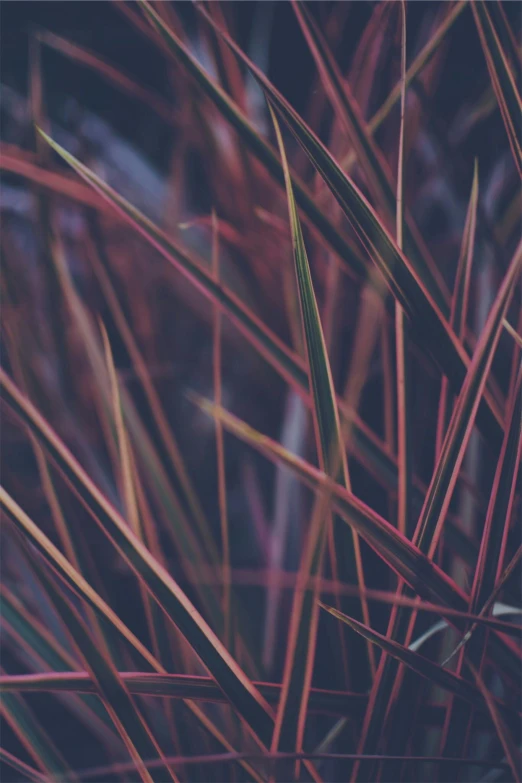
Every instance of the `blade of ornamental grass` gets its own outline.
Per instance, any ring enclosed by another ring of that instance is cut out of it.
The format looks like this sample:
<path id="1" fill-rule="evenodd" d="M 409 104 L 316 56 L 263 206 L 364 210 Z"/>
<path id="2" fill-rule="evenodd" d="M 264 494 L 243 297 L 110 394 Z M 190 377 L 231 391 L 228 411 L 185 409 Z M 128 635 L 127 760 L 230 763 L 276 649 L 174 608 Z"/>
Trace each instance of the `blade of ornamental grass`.
<path id="1" fill-rule="evenodd" d="M 432 559 L 438 544 L 451 498 L 473 427 L 479 405 L 502 328 L 502 323 L 521 268 L 522 260 L 522 242 L 513 257 L 497 295 L 478 343 L 464 383 L 454 409 L 450 423 L 416 527 L 413 542 L 428 558 Z M 378 744 L 382 731 L 383 712 L 389 705 L 397 703 L 401 679 L 396 662 L 386 656 L 382 656 L 372 690 L 359 745 L 359 752 L 371 754 Z M 416 612 L 407 617 L 400 607 L 394 606 L 390 615 L 387 636 L 407 646 L 411 640 L 416 617 Z M 359 772 L 364 777 L 374 772 L 365 768 L 359 771 L 357 764 L 352 775 L 355 780 Z M 405 587 L 402 583 L 397 590 L 402 593 Z M 401 727 L 395 721 L 394 725 L 398 732 Z M 396 697 L 392 703 L 392 693 Z"/>
<path id="2" fill-rule="evenodd" d="M 0 614 L 4 631 L 15 640 L 34 665 L 50 669 L 53 673 L 61 671 L 74 672 L 77 667 L 77 663 L 40 622 L 37 618 L 29 614 L 20 602 L 6 587 L 2 585 L 0 593 Z M 80 696 L 81 703 L 76 707 L 68 703 L 68 707 L 91 728 L 96 731 L 98 736 L 103 732 L 103 738 L 112 741 L 115 737 L 113 725 L 99 699 L 89 695 Z"/>
<path id="3" fill-rule="evenodd" d="M 317 447 L 320 463 L 325 472 L 335 480 L 339 480 L 346 488 L 350 487 L 346 455 L 341 434 L 333 382 L 301 227 L 294 198 L 285 150 L 277 121 L 272 111 L 272 118 L 280 150 L 285 175 L 295 268 L 306 351 L 310 376 Z M 295 591 L 285 661 L 282 692 L 277 714 L 271 750 L 301 752 L 306 719 L 307 707 L 315 653 L 318 616 L 315 591 Z M 329 521 L 329 492 L 321 492 L 316 500 L 304 553 L 299 570 L 299 581 L 321 575 L 324 551 Z M 361 560 L 357 540 L 354 533 L 354 550 L 358 581 L 364 586 Z M 297 764 L 295 774 L 299 774 Z"/>
<path id="4" fill-rule="evenodd" d="M 490 692 L 487 688 L 480 673 L 471 662 L 467 661 L 467 664 L 471 671 L 487 706 L 493 723 L 507 759 L 513 775 L 513 780 L 518 783 L 522 780 L 522 755 L 519 748 L 514 741 L 508 728 L 505 723 L 501 710 Z"/>
<path id="5" fill-rule="evenodd" d="M 148 21 L 174 57 L 196 81 L 198 85 L 235 129 L 248 148 L 270 175 L 284 187 L 284 172 L 275 152 L 243 114 L 234 102 L 214 80 L 209 77 L 174 31 L 167 26 L 147 0 L 139 0 Z M 340 234 L 324 213 L 317 208 L 314 197 L 293 173 L 292 178 L 296 201 L 307 217 L 325 241 L 339 256 L 347 267 L 358 276 L 365 276 L 365 266 L 361 259 L 358 249 L 351 245 L 346 237 Z M 214 30 L 221 31 L 217 24 L 213 23 Z"/>
<path id="6" fill-rule="evenodd" d="M 471 267 L 474 253 L 477 217 L 477 209 L 479 192 L 478 177 L 478 160 L 475 158 L 474 173 L 457 268 L 452 298 L 450 318 L 450 325 L 460 340 L 464 340 L 468 309 L 469 291 L 471 275 Z M 439 400 L 436 441 L 436 459 L 440 456 L 443 441 L 449 421 L 449 413 L 448 409 L 450 404 L 448 381 L 447 377 L 443 375 Z"/>
<path id="7" fill-rule="evenodd" d="M 68 482 L 91 513 L 92 518 L 113 544 L 165 612 L 167 616 L 181 632 L 224 691 L 252 734 L 268 747 L 273 729 L 273 717 L 271 708 L 257 691 L 176 582 L 154 558 L 134 534 L 116 510 L 98 489 L 71 453 L 28 400 L 23 397 L 4 371 L 0 369 L 0 383 L 7 401 L 42 444 Z M 2 489 L 3 497 L 7 494 Z"/>
<path id="8" fill-rule="evenodd" d="M 483 0 L 476 0 L 471 5 L 480 40 L 495 93 L 511 148 L 519 174 L 522 178 L 522 151 L 520 143 L 520 119 L 522 112 L 522 103 L 512 71 L 486 4 Z"/>
<path id="9" fill-rule="evenodd" d="M 29 780 L 35 783 L 48 783 L 48 778 L 36 769 L 27 764 L 3 748 L 0 748 L 0 761 L 9 766 L 17 772 L 22 774 Z"/>
<path id="10" fill-rule="evenodd" d="M 237 44 L 206 15 L 199 5 L 199 10 L 253 74 L 264 90 L 267 98 L 284 120 L 308 156 L 314 167 L 324 179 L 350 222 L 361 243 L 382 274 L 390 291 L 411 318 L 416 338 L 429 349 L 437 363 L 448 377 L 453 387 L 458 391 L 464 382 L 470 359 L 428 291 L 414 266 L 400 249 L 366 199 L 354 183 L 342 170 L 324 145 L 261 71 L 248 58 Z M 502 414 L 490 394 L 486 392 L 482 401 L 478 422 L 485 435 L 495 445 L 499 446 L 502 436 Z"/>
<path id="11" fill-rule="evenodd" d="M 136 230 L 141 234 L 177 269 L 183 274 L 206 296 L 218 304 L 246 338 L 286 381 L 309 401 L 309 387 L 308 378 L 303 362 L 278 339 L 232 292 L 222 285 L 217 285 L 213 278 L 202 265 L 198 263 L 137 210 L 108 186 L 86 167 L 48 137 L 45 137 L 55 151 L 84 179 Z M 340 402 L 339 409 L 344 421 L 348 419 L 352 427 L 354 449 L 379 481 L 386 480 L 392 489 L 396 486 L 397 468 L 393 458 L 374 434 Z M 137 444 L 142 444 L 148 435 L 142 428 L 137 439 Z M 159 463 L 155 466 L 154 473 L 161 477 L 162 470 Z M 149 453 L 148 459 L 152 459 L 154 455 Z"/>
<path id="12" fill-rule="evenodd" d="M 35 555 L 26 547 L 32 567 L 74 643 L 77 653 L 96 685 L 96 690 L 138 771 L 144 783 L 149 783 L 170 780 L 176 783 L 179 779 L 164 763 L 150 775 L 143 764 L 143 759 L 158 758 L 163 760 L 161 751 L 120 676 L 105 652 L 99 650 L 95 640 L 78 612 L 67 598 L 63 590 L 59 590 L 48 576 Z"/>
<path id="13" fill-rule="evenodd" d="M 321 603 L 321 607 L 338 619 L 346 624 L 356 632 L 374 643 L 389 655 L 408 667 L 417 674 L 427 679 L 448 691 L 471 703 L 481 711 L 488 711 L 480 690 L 464 679 L 455 675 L 427 658 L 409 649 L 366 626 L 328 606 Z M 502 703 L 495 700 L 495 706 L 511 719 L 518 715 L 517 711 Z"/>
<path id="14" fill-rule="evenodd" d="M 223 429 L 221 422 L 215 419 L 218 478 L 218 502 L 220 517 L 223 575 L 224 579 L 223 598 L 224 629 L 223 636 L 225 645 L 230 651 L 232 638 L 231 631 L 230 598 L 231 585 L 230 580 L 230 552 L 226 481 L 226 474 Z M 214 400 L 217 405 L 221 405 L 222 393 L 221 322 L 221 310 L 214 305 L 213 322 L 213 378 Z M 216 212 L 212 211 L 212 270 L 216 281 L 219 285 L 220 274 L 219 265 L 219 224 Z"/>
<path id="15" fill-rule="evenodd" d="M 53 571 L 76 593 L 114 627 L 117 632 L 131 645 L 155 672 L 166 675 L 165 669 L 128 628 L 80 574 L 76 571 L 62 554 L 1 486 L 0 488 L 0 506 L 17 528 L 39 551 Z M 226 738 L 198 706 L 190 701 L 185 701 L 186 705 L 204 727 L 231 753 L 234 749 Z M 255 781 L 259 781 L 259 776 L 250 765 L 245 766 L 246 762 L 240 762 Z M 4 372 L 0 369 L 0 379 Z"/>
<path id="16" fill-rule="evenodd" d="M 210 539 L 210 530 L 196 493 L 192 485 L 180 450 L 166 416 L 142 355 L 139 349 L 119 301 L 111 277 L 109 260 L 106 254 L 101 230 L 97 216 L 93 215 L 89 221 L 94 237 L 92 251 L 89 256 L 120 335 L 131 358 L 139 378 L 158 432 L 185 495 L 187 504 L 196 521 L 205 539 Z"/>
<path id="17" fill-rule="evenodd" d="M 411 402 L 409 359 L 409 322 L 400 303 L 396 299 L 395 306 L 396 377 L 397 381 L 396 397 L 397 401 L 397 434 L 398 482 L 397 526 L 402 535 L 408 535 L 411 512 L 412 459 L 411 446 L 411 435 L 408 421 Z M 404 150 L 406 95 L 406 9 L 405 0 L 401 0 L 402 35 L 401 40 L 401 96 L 396 205 L 396 230 L 397 248 L 403 250 L 403 236 L 406 225 L 404 219 Z"/>
<path id="18" fill-rule="evenodd" d="M 477 563 L 475 570 L 470 600 L 470 612 L 477 613 L 493 590 L 505 532 L 509 526 L 518 476 L 522 426 L 522 370 L 519 370 L 516 383 L 512 391 L 504 440 L 498 460 L 483 530 Z M 468 706 L 452 699 L 448 706 L 441 744 L 444 756 L 455 757 L 464 747 L 471 727 L 472 713 Z M 487 629 L 481 628 L 461 651 L 456 669 L 457 674 L 462 674 L 465 652 L 466 661 L 472 672 L 477 672 L 480 678 L 488 636 Z"/>
<path id="19" fill-rule="evenodd" d="M 316 491 L 323 485 L 328 485 L 335 512 L 361 536 L 378 555 L 422 597 L 429 601 L 447 605 L 454 609 L 465 611 L 467 607 L 467 598 L 461 590 L 436 564 L 431 561 L 393 526 L 368 506 L 340 485 L 335 483 L 323 472 L 290 452 L 268 437 L 263 435 L 230 413 L 195 395 L 191 395 L 195 402 L 211 416 L 219 416 L 228 430 L 272 461 L 279 461 L 286 465 L 306 484 Z"/>
<path id="20" fill-rule="evenodd" d="M 373 199 L 386 217 L 388 226 L 392 225 L 396 210 L 396 201 L 391 172 L 387 163 L 369 131 L 358 105 L 331 52 L 320 30 L 311 17 L 305 5 L 297 0 L 293 0 L 292 5 L 317 67 L 324 87 L 337 117 L 353 146 L 358 160 L 364 171 Z M 428 290 L 444 314 L 448 313 L 449 292 L 440 274 L 422 241 L 410 216 L 405 213 L 403 222 L 404 228 L 404 245 L 406 253 L 413 261 Z M 400 79 L 405 90 L 406 70 Z"/>
<path id="21" fill-rule="evenodd" d="M 29 754 L 38 768 L 52 779 L 63 777 L 73 783 L 77 778 L 53 743 L 45 730 L 20 695 L 13 693 L 4 693 L 0 702 L 0 712 Z"/>

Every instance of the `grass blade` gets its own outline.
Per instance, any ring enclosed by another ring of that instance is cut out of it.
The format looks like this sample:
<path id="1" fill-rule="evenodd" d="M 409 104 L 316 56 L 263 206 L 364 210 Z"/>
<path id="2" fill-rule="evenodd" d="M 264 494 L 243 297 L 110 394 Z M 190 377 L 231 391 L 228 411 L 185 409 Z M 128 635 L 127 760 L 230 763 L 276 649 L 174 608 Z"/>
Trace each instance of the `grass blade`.
<path id="1" fill-rule="evenodd" d="M 317 446 L 321 465 L 325 472 L 349 488 L 349 480 L 346 456 L 342 439 L 330 367 L 303 237 L 293 193 L 289 169 L 279 127 L 273 112 L 273 120 L 285 174 L 295 267 L 306 351 L 310 375 Z M 288 640 L 281 699 L 279 703 L 271 751 L 289 750 L 301 751 L 305 725 L 307 705 L 315 652 L 318 616 L 314 592 L 308 591 L 295 593 Z M 327 493 L 320 493 L 316 500 L 305 552 L 299 570 L 299 581 L 321 574 L 329 518 Z M 357 542 L 354 536 L 354 547 L 359 579 L 362 579 L 360 555 Z M 296 765 L 295 775 L 300 774 Z"/>
<path id="2" fill-rule="evenodd" d="M 58 615 L 63 622 L 74 642 L 77 653 L 87 668 L 96 685 L 96 689 L 113 723 L 121 737 L 144 783 L 150 783 L 154 780 L 160 781 L 171 780 L 177 782 L 177 778 L 164 763 L 151 778 L 143 763 L 143 759 L 152 758 L 162 758 L 162 753 L 118 673 L 105 653 L 97 648 L 96 641 L 77 612 L 63 593 L 58 590 L 38 562 L 36 557 L 27 549 L 29 558 L 38 578 L 51 600 Z"/>
<path id="3" fill-rule="evenodd" d="M 272 735 L 273 721 L 271 709 L 256 690 L 175 581 L 151 555 L 104 496 L 99 491 L 66 447 L 29 402 L 23 396 L 4 372 L 0 370 L 0 383 L 10 404 L 39 440 L 72 487 L 85 504 L 102 530 L 110 539 L 141 580 L 172 622 L 176 625 L 226 693 L 253 734 L 264 744 L 269 744 Z M 6 500 L 6 493 L 2 491 L 2 498 Z"/>
<path id="4" fill-rule="evenodd" d="M 308 156 L 314 167 L 324 179 L 350 222 L 361 243 L 383 276 L 392 294 L 400 303 L 412 321 L 417 339 L 429 349 L 435 360 L 457 391 L 462 386 L 469 364 L 469 358 L 419 276 L 418 272 L 397 245 L 369 203 L 353 182 L 343 171 L 323 144 L 270 82 L 223 30 L 215 28 L 237 55 L 251 71 L 264 90 L 268 99 L 282 117 Z M 490 395 L 486 394 L 480 410 L 479 424 L 493 445 L 499 446 L 502 436 L 502 415 Z M 216 25 L 206 16 L 210 24 Z"/>
<path id="5" fill-rule="evenodd" d="M 53 778 L 62 777 L 71 781 L 77 781 L 76 777 L 52 742 L 47 733 L 26 704 L 22 697 L 15 693 L 7 693 L 2 696 L 0 703 L 0 712 L 9 724 L 40 770 Z"/>
<path id="6" fill-rule="evenodd" d="M 520 118 L 522 111 L 522 102 L 516 84 L 515 79 L 500 41 L 486 4 L 483 0 L 478 0 L 471 4 L 472 9 L 491 80 L 497 99 L 517 168 L 520 176 L 522 177 L 522 150 L 520 144 Z"/>
<path id="7" fill-rule="evenodd" d="M 444 669 L 423 656 L 411 650 L 365 626 L 353 619 L 339 612 L 332 607 L 321 604 L 322 608 L 382 649 L 389 655 L 407 666 L 421 676 L 464 699 L 483 711 L 487 709 L 479 690 L 465 680 Z M 513 711 L 505 705 L 499 705 L 500 709 L 504 710 L 509 716 L 513 718 Z"/>
<path id="8" fill-rule="evenodd" d="M 395 213 L 395 195 L 391 173 L 383 156 L 369 131 L 358 106 L 331 53 L 320 31 L 308 12 L 306 6 L 297 0 L 293 0 L 293 7 L 314 59 L 322 81 L 337 116 L 354 147 L 356 155 L 366 175 L 374 200 L 386 217 L 388 225 L 391 227 Z M 422 242 L 409 216 L 405 214 L 404 225 L 404 243 L 406 254 L 413 259 L 426 286 L 443 312 L 447 312 L 447 304 L 449 297 L 445 284 Z M 405 87 L 406 72 L 400 81 Z"/>
<path id="9" fill-rule="evenodd" d="M 477 210 L 479 190 L 478 183 L 478 162 L 476 159 L 471 191 L 457 268 L 451 306 L 450 325 L 460 340 L 464 340 L 468 308 L 469 291 L 471 275 L 471 267 L 474 253 L 477 217 Z M 449 421 L 448 409 L 449 403 L 448 378 L 443 376 L 442 380 L 438 411 L 436 446 L 436 456 L 439 457 L 443 440 Z"/>
<path id="10" fill-rule="evenodd" d="M 147 0 L 138 0 L 148 20 L 177 61 L 181 63 L 223 115 L 237 131 L 250 150 L 274 179 L 284 186 L 284 175 L 282 167 L 274 151 L 242 113 L 237 106 L 219 86 L 207 75 L 187 48 L 172 29 L 167 26 Z M 364 276 L 365 268 L 358 252 L 337 230 L 323 212 L 317 208 L 313 197 L 295 175 L 291 175 L 297 203 L 317 230 L 329 245 L 357 276 Z M 216 30 L 221 31 L 217 26 L 213 25 Z"/>

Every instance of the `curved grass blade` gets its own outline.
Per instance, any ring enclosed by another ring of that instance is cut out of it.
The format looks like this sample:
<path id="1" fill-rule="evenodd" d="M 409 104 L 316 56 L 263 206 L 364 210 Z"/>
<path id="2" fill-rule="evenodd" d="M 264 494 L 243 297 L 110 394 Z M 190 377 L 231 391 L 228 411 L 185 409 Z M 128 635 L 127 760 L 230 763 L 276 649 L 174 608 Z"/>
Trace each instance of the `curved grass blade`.
<path id="1" fill-rule="evenodd" d="M 36 618 L 28 614 L 18 600 L 6 587 L 2 585 L 0 596 L 0 612 L 4 632 L 11 636 L 29 657 L 32 662 L 39 667 L 49 668 L 52 672 L 63 671 L 73 672 L 77 667 L 77 663 L 58 643 L 39 622 Z M 68 704 L 71 709 L 97 731 L 103 731 L 106 738 L 108 728 L 111 733 L 111 739 L 117 736 L 113 733 L 113 726 L 104 708 L 98 699 L 90 695 L 80 696 L 82 703 L 76 710 L 76 705 Z"/>
<path id="2" fill-rule="evenodd" d="M 97 488 L 70 452 L 32 405 L 19 391 L 5 373 L 0 370 L 0 382 L 5 396 L 9 403 L 45 448 L 59 469 L 91 513 L 93 518 L 142 581 L 169 618 L 178 628 L 223 689 L 253 735 L 266 745 L 270 742 L 273 728 L 273 718 L 271 709 L 224 647 L 179 586 L 136 537 L 115 509 Z M 7 495 L 3 490 L 2 499 Z"/>
<path id="3" fill-rule="evenodd" d="M 217 106 L 220 111 L 237 131 L 250 150 L 274 179 L 282 185 L 284 181 L 283 169 L 274 151 L 247 119 L 228 95 L 209 77 L 177 35 L 165 23 L 147 0 L 138 0 L 148 20 L 175 57 L 195 80 L 205 93 Z M 358 276 L 365 276 L 365 266 L 357 249 L 350 245 L 347 239 L 341 235 L 322 211 L 317 208 L 313 196 L 295 175 L 291 175 L 297 203 L 326 242 L 340 257 L 351 271 Z M 214 29 L 220 31 L 221 28 L 214 24 Z"/>
<path id="4" fill-rule="evenodd" d="M 411 263 L 397 245 L 367 200 L 349 177 L 344 173 L 328 150 L 266 77 L 246 56 L 237 44 L 205 14 L 207 19 L 250 70 L 261 85 L 268 99 L 282 117 L 308 156 L 314 167 L 324 179 L 349 220 L 361 243 L 383 276 L 390 291 L 411 318 L 416 338 L 429 349 L 435 360 L 457 391 L 462 386 L 469 366 L 469 358 Z M 502 414 L 490 394 L 486 393 L 481 408 L 479 424 L 494 446 L 499 447 L 502 436 Z"/>
<path id="5" fill-rule="evenodd" d="M 367 627 L 333 608 L 321 603 L 321 607 L 338 619 L 345 623 L 355 631 L 377 645 L 390 656 L 409 667 L 416 673 L 465 700 L 469 702 L 482 711 L 488 710 L 484 702 L 481 692 L 470 683 L 448 671 L 421 655 L 411 650 Z M 518 713 L 505 705 L 497 702 L 499 709 L 503 711 L 511 718 Z"/>
<path id="6" fill-rule="evenodd" d="M 520 143 L 520 120 L 522 112 L 522 102 L 516 84 L 515 79 L 500 41 L 486 4 L 483 0 L 477 0 L 471 3 L 472 10 L 492 83 L 497 99 L 517 168 L 520 176 L 522 177 L 522 151 Z"/>

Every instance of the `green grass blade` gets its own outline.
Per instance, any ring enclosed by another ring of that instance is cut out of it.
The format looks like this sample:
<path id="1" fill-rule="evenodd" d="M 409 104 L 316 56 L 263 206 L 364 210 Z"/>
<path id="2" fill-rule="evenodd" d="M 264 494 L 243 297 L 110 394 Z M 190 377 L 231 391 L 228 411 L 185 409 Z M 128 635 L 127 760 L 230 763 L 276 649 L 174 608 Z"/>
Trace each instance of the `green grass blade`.
<path id="1" fill-rule="evenodd" d="M 271 709 L 221 643 L 179 586 L 136 537 L 118 513 L 98 489 L 63 443 L 3 371 L 0 371 L 0 382 L 6 399 L 45 448 L 66 479 L 90 511 L 94 520 L 109 538 L 171 620 L 181 632 L 223 689 L 253 734 L 264 744 L 270 744 L 273 727 L 273 718 Z M 5 502 L 6 493 L 2 491 L 2 497 Z"/>

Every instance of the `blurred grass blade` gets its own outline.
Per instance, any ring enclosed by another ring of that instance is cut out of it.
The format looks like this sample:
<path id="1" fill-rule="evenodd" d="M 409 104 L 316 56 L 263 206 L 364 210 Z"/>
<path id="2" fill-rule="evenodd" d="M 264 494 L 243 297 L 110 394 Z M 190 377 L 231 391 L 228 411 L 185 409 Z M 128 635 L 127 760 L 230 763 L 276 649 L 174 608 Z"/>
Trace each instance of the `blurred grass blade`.
<path id="1" fill-rule="evenodd" d="M 516 82 L 492 20 L 486 3 L 482 0 L 475 0 L 471 5 L 490 76 L 497 99 L 517 168 L 520 176 L 522 177 L 522 151 L 520 143 L 520 120 L 522 112 L 522 102 L 517 87 Z"/>
<path id="2" fill-rule="evenodd" d="M 325 89 L 338 119 L 353 145 L 359 162 L 366 176 L 374 201 L 386 217 L 387 225 L 391 227 L 395 213 L 395 195 L 391 174 L 387 163 L 369 131 L 348 84 L 343 78 L 339 68 L 318 27 L 314 22 L 305 5 L 299 0 L 293 0 L 293 7 L 321 77 Z M 404 246 L 406 253 L 413 261 L 422 279 L 443 313 L 447 314 L 449 297 L 445 284 L 409 216 L 404 214 Z M 405 85 L 406 74 L 400 79 Z"/>
<path id="3" fill-rule="evenodd" d="M 224 579 L 223 594 L 223 606 L 224 624 L 223 639 L 226 647 L 232 652 L 231 615 L 230 594 L 231 590 L 230 569 L 230 551 L 227 494 L 226 471 L 223 431 L 221 422 L 215 419 L 218 478 L 218 501 L 220 520 L 223 575 Z M 221 310 L 214 305 L 213 322 L 213 386 L 215 403 L 221 406 L 222 392 L 222 336 Z M 219 223 L 216 213 L 212 211 L 212 270 L 216 281 L 218 284 L 220 279 L 219 260 Z"/>
<path id="4" fill-rule="evenodd" d="M 274 179 L 283 186 L 284 182 L 283 169 L 273 150 L 241 112 L 232 100 L 205 72 L 194 57 L 173 30 L 169 29 L 150 3 L 145 0 L 139 0 L 141 6 L 150 23 L 176 59 L 188 72 L 236 130 L 250 150 Z M 359 254 L 338 231 L 322 211 L 317 208 L 313 197 L 296 176 L 292 176 L 297 203 L 328 244 L 357 276 L 364 276 L 365 268 Z M 215 24 L 214 29 L 221 30 Z"/>
<path id="5" fill-rule="evenodd" d="M 225 286 L 217 284 L 210 273 L 195 261 L 143 215 L 102 181 L 96 175 L 48 137 L 47 141 L 63 159 L 105 199 L 177 269 L 189 279 L 210 300 L 219 304 L 244 336 L 281 375 L 302 394 L 308 394 L 309 385 L 306 371 L 300 359 L 284 345 L 274 333 L 269 329 Z M 354 447 L 374 471 L 374 475 L 388 478 L 393 486 L 396 481 L 397 469 L 379 441 L 367 427 L 340 403 L 339 407 L 344 419 L 349 419 L 353 428 Z"/>
<path id="6" fill-rule="evenodd" d="M 450 325 L 460 340 L 464 341 L 466 324 L 468 312 L 468 305 L 471 274 L 471 267 L 474 253 L 477 218 L 477 209 L 479 192 L 478 171 L 478 162 L 476 158 L 470 196 L 455 279 L 451 305 Z M 448 382 L 447 377 L 442 377 L 441 391 L 439 400 L 436 445 L 435 453 L 438 460 L 449 420 L 448 408 L 450 404 Z"/>
<path id="7" fill-rule="evenodd" d="M 409 359 L 409 322 L 400 303 L 395 300 L 395 322 L 397 401 L 397 434 L 398 480 L 397 525 L 402 535 L 408 535 L 411 512 L 412 469 L 411 436 L 408 418 L 411 402 Z M 406 11 L 405 0 L 401 0 L 402 34 L 401 39 L 401 95 L 396 207 L 396 236 L 398 249 L 403 250 L 404 233 L 406 226 L 404 217 L 404 151 L 406 96 Z"/>
<path id="8" fill-rule="evenodd" d="M 508 321 L 504 319 L 503 325 L 506 330 L 510 335 L 514 339 L 518 346 L 522 348 L 522 336 L 518 334 Z"/>
<path id="9" fill-rule="evenodd" d="M 419 520 L 414 538 L 420 549 L 431 557 L 435 551 L 464 455 L 475 421 L 480 401 L 484 392 L 488 375 L 503 326 L 503 321 L 522 267 L 522 241 L 516 249 L 490 312 L 484 329 L 479 339 L 465 380 L 458 398 L 442 448 L 441 454 L 432 478 Z"/>
<path id="10" fill-rule="evenodd" d="M 160 95 L 138 83 L 99 55 L 73 42 L 46 30 L 41 30 L 36 35 L 37 40 L 59 53 L 69 60 L 81 64 L 97 73 L 108 82 L 116 86 L 121 92 L 129 95 L 146 106 L 153 111 L 169 125 L 175 125 L 179 114 L 174 110 L 169 102 L 164 100 Z"/>
<path id="11" fill-rule="evenodd" d="M 246 56 L 237 44 L 222 30 L 215 28 L 238 56 L 252 72 L 263 88 L 268 99 L 282 117 L 308 156 L 314 167 L 324 179 L 349 220 L 360 241 L 383 276 L 391 292 L 412 320 L 415 335 L 420 344 L 426 345 L 456 391 L 460 389 L 469 365 L 469 358 L 419 276 L 418 272 L 406 256 L 402 253 L 376 213 L 350 178 L 344 173 L 328 150 L 265 76 Z M 498 447 L 502 436 L 502 415 L 492 398 L 486 393 L 482 406 L 479 421 L 484 433 Z M 209 22 L 215 27 L 213 21 L 205 14 Z"/>
<path id="12" fill-rule="evenodd" d="M 0 596 L 0 613 L 2 618 L 3 632 L 13 636 L 24 651 L 35 665 L 39 667 L 43 666 L 53 671 L 68 671 L 72 672 L 77 668 L 77 664 L 35 617 L 29 615 L 17 598 L 3 585 Z M 117 735 L 113 734 L 113 726 L 104 708 L 97 697 L 86 695 L 80 697 L 83 703 L 80 709 L 75 710 L 75 714 L 79 714 L 88 725 L 96 724 L 96 730 L 101 729 L 107 737 L 107 728 L 111 733 L 110 741 Z M 69 707 L 74 710 L 73 705 Z"/>
<path id="13" fill-rule="evenodd" d="M 98 489 L 63 443 L 3 371 L 0 371 L 0 382 L 6 399 L 45 448 L 75 491 L 90 511 L 94 520 L 109 538 L 170 619 L 179 629 L 223 689 L 253 734 L 266 746 L 270 743 L 273 726 L 272 711 L 178 585 L 136 537 L 118 513 Z"/>
<path id="14" fill-rule="evenodd" d="M 70 767 L 56 748 L 45 730 L 25 702 L 22 697 L 15 693 L 4 693 L 0 702 L 0 712 L 17 736 L 40 770 L 53 778 L 62 776 L 72 783 L 77 779 Z"/>
<path id="15" fill-rule="evenodd" d="M 163 765 L 150 776 L 142 761 L 151 758 L 162 758 L 161 750 L 152 736 L 138 709 L 121 678 L 104 651 L 98 649 L 96 641 L 78 613 L 73 607 L 63 592 L 60 592 L 47 575 L 35 556 L 28 551 L 31 564 L 49 597 L 57 613 L 73 639 L 78 654 L 87 668 L 96 685 L 97 692 L 123 741 L 144 783 L 155 781 L 178 781 L 176 775 L 172 773 L 166 765 Z"/>
<path id="16" fill-rule="evenodd" d="M 489 711 L 498 736 L 500 740 L 513 775 L 513 780 L 519 783 L 522 779 L 522 755 L 519 748 L 514 741 L 506 724 L 499 708 L 492 695 L 487 688 L 479 671 L 468 660 L 468 665 L 472 672 L 479 690 L 481 692 Z"/>
<path id="17" fill-rule="evenodd" d="M 3 748 L 0 748 L 0 761 L 7 765 L 17 772 L 25 776 L 26 779 L 35 783 L 48 783 L 48 778 L 41 773 L 36 769 L 27 764 Z"/>
<path id="18" fill-rule="evenodd" d="M 394 527 L 343 487 L 333 482 L 322 472 L 299 457 L 292 454 L 270 438 L 261 434 L 239 419 L 223 409 L 219 409 L 211 403 L 194 395 L 195 402 L 211 416 L 219 416 L 228 430 L 273 461 L 281 461 L 317 492 L 323 484 L 329 485 L 335 510 L 374 550 L 380 557 L 420 595 L 427 599 L 463 611 L 467 610 L 467 598 L 452 580 Z"/>
<path id="19" fill-rule="evenodd" d="M 429 680 L 433 683 L 469 702 L 482 711 L 487 710 L 486 706 L 479 690 L 470 683 L 450 672 L 421 655 L 406 648 L 394 641 L 367 627 L 334 609 L 321 603 L 322 608 L 382 649 L 386 653 L 405 665 L 421 676 Z M 499 709 L 503 709 L 511 718 L 517 712 L 504 705 L 499 704 Z"/>

